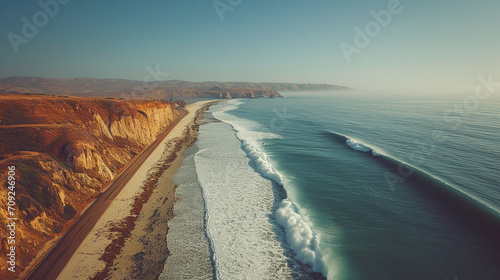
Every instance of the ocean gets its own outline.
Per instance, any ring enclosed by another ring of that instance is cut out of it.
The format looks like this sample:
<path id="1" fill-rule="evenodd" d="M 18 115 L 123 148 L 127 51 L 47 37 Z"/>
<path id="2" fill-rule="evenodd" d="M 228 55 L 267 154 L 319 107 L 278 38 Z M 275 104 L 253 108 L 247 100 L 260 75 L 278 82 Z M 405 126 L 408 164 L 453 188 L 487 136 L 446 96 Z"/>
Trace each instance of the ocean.
<path id="1" fill-rule="evenodd" d="M 194 191 L 200 193 L 204 212 L 202 230 L 209 249 L 203 251 L 211 261 L 211 277 L 221 279 L 500 279 L 500 102 L 496 100 L 482 100 L 472 103 L 463 98 L 450 99 L 372 98 L 355 98 L 335 93 L 300 92 L 283 94 L 285 98 L 263 99 L 243 99 L 224 101 L 212 107 L 205 115 L 206 123 L 200 127 L 199 139 L 186 158 L 191 171 Z"/>

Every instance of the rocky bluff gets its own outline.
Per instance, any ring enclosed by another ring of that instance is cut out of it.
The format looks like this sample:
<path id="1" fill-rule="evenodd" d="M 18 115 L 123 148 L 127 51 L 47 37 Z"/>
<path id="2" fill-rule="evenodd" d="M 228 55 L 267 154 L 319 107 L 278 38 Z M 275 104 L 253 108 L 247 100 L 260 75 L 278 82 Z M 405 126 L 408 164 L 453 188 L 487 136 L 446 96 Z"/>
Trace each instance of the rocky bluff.
<path id="1" fill-rule="evenodd" d="M 17 270 L 23 270 L 44 246 L 49 241 L 66 230 L 82 210 L 95 198 L 120 169 L 147 146 L 177 118 L 181 115 L 185 102 L 144 101 L 39 95 L 0 95 L 0 184 L 3 188 L 0 192 L 0 219 L 5 221 L 8 216 L 7 178 L 8 166 L 16 166 L 16 214 L 17 218 L 16 249 Z M 8 228 L 1 226 L 0 252 L 5 256 L 10 246 L 6 239 Z M 8 273 L 6 261 L 0 261 L 0 279 L 9 279 L 4 273 Z"/>

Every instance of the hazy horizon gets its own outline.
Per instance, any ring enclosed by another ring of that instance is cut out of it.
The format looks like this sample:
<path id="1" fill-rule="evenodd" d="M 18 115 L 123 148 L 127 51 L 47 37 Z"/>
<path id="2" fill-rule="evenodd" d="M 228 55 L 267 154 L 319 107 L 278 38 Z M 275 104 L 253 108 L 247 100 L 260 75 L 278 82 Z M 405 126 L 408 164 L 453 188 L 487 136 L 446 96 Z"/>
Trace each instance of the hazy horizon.
<path id="1" fill-rule="evenodd" d="M 2 18 L 0 47 L 2 51 L 0 77 L 21 76 L 35 76 L 49 78 L 72 78 L 83 77 L 144 80 L 149 76 L 150 81 L 157 80 L 149 75 L 148 69 L 158 69 L 164 74 L 160 79 L 193 81 L 309 83 L 341 85 L 362 91 L 464 95 L 472 93 L 479 83 L 478 76 L 491 77 L 493 81 L 500 80 L 499 38 L 493 35 L 494 28 L 500 25 L 500 19 L 497 15 L 500 5 L 498 1 L 445 1 L 441 3 L 425 3 L 407 0 L 353 1 L 346 3 L 326 0 L 309 3 L 297 1 L 275 1 L 271 3 L 263 1 L 153 1 L 147 5 L 137 1 L 126 3 L 116 1 L 92 2 L 44 0 L 26 3 L 8 2 L 0 12 Z"/>

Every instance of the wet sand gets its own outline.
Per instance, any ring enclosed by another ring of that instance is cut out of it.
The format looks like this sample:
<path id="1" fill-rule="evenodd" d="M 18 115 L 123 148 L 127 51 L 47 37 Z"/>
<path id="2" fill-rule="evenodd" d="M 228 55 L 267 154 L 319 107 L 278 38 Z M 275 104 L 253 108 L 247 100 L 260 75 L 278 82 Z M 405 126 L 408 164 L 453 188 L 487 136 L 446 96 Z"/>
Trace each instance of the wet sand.
<path id="1" fill-rule="evenodd" d="M 198 129 L 204 112 L 215 101 L 203 101 L 188 105 L 188 113 L 168 135 L 134 175 L 106 211 L 93 229 L 76 251 L 57 279 L 156 279 L 163 270 L 164 263 L 169 254 L 165 236 L 168 230 L 167 221 L 173 217 L 173 205 L 175 201 L 175 183 L 170 179 L 182 162 L 181 152 L 196 141 Z"/>
<path id="2" fill-rule="evenodd" d="M 185 279 L 208 280 L 214 279 L 214 264 L 212 263 L 211 254 L 209 243 L 205 230 L 205 207 L 201 187 L 198 182 L 196 170 L 194 162 L 194 156 L 199 149 L 195 146 L 188 148 L 184 153 L 185 158 L 182 165 L 173 178 L 178 185 L 176 191 L 176 195 L 180 199 L 175 203 L 174 212 L 174 217 L 169 222 L 169 231 L 167 237 L 167 241 L 170 252 L 169 256 L 165 263 L 163 271 L 158 279 L 160 280 L 177 279 Z"/>

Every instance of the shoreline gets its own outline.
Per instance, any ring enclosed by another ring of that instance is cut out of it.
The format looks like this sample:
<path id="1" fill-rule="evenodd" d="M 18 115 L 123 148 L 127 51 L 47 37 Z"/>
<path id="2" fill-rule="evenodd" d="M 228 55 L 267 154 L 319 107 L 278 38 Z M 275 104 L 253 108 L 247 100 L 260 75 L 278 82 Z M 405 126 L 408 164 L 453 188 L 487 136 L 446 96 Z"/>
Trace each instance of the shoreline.
<path id="1" fill-rule="evenodd" d="M 196 141 L 198 129 L 202 122 L 204 113 L 210 106 L 219 102 L 218 100 L 199 101 L 188 106 L 189 113 L 165 138 L 155 152 L 138 171 L 123 190 L 113 202 L 61 272 L 57 279 L 111 279 L 142 279 L 157 278 L 163 270 L 164 263 L 169 254 L 166 239 L 168 228 L 167 222 L 173 217 L 173 207 L 175 200 L 175 192 L 176 186 L 171 177 L 182 164 L 182 152 Z"/>
<path id="2" fill-rule="evenodd" d="M 204 123 L 203 115 L 206 110 L 217 102 L 210 102 L 196 111 L 193 121 L 185 130 L 182 138 L 175 143 L 174 149 L 169 152 L 170 156 L 174 158 L 169 165 L 163 172 L 156 174 L 158 183 L 150 198 L 145 204 L 137 220 L 135 227 L 126 243 L 122 253 L 116 258 L 116 262 L 111 268 L 111 279 L 157 279 L 164 269 L 165 262 L 170 255 L 170 251 L 167 243 L 167 236 L 169 229 L 168 223 L 174 216 L 173 208 L 179 198 L 175 195 L 177 186 L 172 177 L 183 164 L 184 157 L 183 152 L 194 144 L 198 137 L 198 130 L 200 125 Z M 169 162 L 168 157 L 166 162 Z"/>
<path id="3" fill-rule="evenodd" d="M 176 195 L 179 199 L 175 203 L 174 212 L 174 216 L 169 222 L 169 230 L 167 236 L 167 242 L 170 253 L 158 280 L 177 279 L 205 279 L 210 280 L 216 278 L 216 265 L 213 258 L 214 253 L 211 247 L 209 237 L 206 231 L 206 214 L 205 203 L 203 199 L 201 184 L 199 184 L 194 159 L 200 148 L 195 144 L 184 151 L 183 156 L 184 157 L 182 166 L 178 169 L 173 178 L 177 184 Z M 204 125 L 208 122 L 205 118 Z"/>

